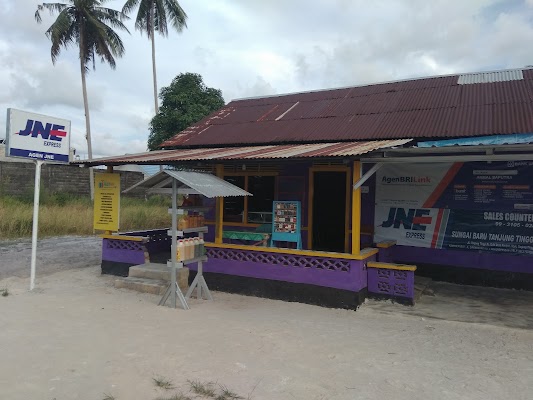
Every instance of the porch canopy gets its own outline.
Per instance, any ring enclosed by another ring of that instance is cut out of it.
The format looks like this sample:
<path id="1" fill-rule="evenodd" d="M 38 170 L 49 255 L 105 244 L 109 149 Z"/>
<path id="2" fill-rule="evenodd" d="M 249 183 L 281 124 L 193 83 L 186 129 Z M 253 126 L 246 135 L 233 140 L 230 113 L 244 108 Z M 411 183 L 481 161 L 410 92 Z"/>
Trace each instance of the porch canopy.
<path id="1" fill-rule="evenodd" d="M 178 234 L 177 223 L 179 211 L 177 204 L 177 194 L 199 194 L 211 198 L 220 198 L 234 196 L 247 196 L 252 195 L 244 190 L 211 174 L 203 172 L 178 170 L 164 170 L 147 179 L 140 182 L 124 191 L 126 193 L 138 189 L 144 189 L 149 193 L 172 194 L 172 207 L 170 211 L 172 216 L 172 227 L 170 233 L 172 238 L 171 245 L 171 260 L 168 266 L 171 268 L 171 282 L 159 304 L 164 305 L 170 296 L 172 308 L 176 308 L 176 299 L 179 299 L 183 309 L 190 309 L 187 300 L 194 288 L 197 288 L 197 296 L 201 299 L 203 290 L 208 299 L 212 300 L 209 289 L 202 274 L 202 264 L 207 258 L 203 256 L 187 261 L 198 263 L 198 269 L 197 274 L 185 297 L 177 285 L 176 277 L 178 268 L 183 265 L 185 261 L 177 262 L 177 238 Z M 198 227 L 183 232 L 198 233 L 203 240 L 204 227 Z M 222 203 L 217 202 L 217 214 L 220 213 Z M 217 227 L 222 224 L 222 220 L 217 220 Z"/>
<path id="2" fill-rule="evenodd" d="M 244 190 L 222 179 L 210 174 L 204 172 L 164 170 L 146 179 L 123 191 L 124 194 L 135 190 L 144 189 L 149 193 L 158 194 L 172 194 L 173 181 L 177 182 L 177 193 L 182 194 L 200 194 L 210 198 L 219 197 L 242 196 L 251 196 L 251 194 Z"/>
<path id="3" fill-rule="evenodd" d="M 102 165 L 113 166 L 127 164 L 156 165 L 181 164 L 204 162 L 208 163 L 221 162 L 288 159 L 293 160 L 329 159 L 331 160 L 348 159 L 379 150 L 400 147 L 411 141 L 411 139 L 395 139 L 391 140 L 356 141 L 304 144 L 292 144 L 226 147 L 212 147 L 189 149 L 161 150 L 142 153 L 78 161 L 74 161 L 73 164 L 82 164 L 86 166 L 93 166 Z"/>

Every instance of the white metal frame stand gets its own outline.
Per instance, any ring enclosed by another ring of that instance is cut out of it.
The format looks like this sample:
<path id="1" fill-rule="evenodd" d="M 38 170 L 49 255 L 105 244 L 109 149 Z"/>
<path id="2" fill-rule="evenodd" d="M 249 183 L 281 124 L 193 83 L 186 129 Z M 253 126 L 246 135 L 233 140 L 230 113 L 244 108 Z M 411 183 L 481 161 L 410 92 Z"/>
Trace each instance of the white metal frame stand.
<path id="1" fill-rule="evenodd" d="M 171 302 L 171 307 L 176 309 L 176 298 L 179 298 L 182 308 L 186 310 L 190 309 L 190 308 L 177 282 L 177 268 L 183 268 L 183 262 L 178 263 L 176 259 L 177 255 L 177 184 L 175 178 L 172 181 L 172 230 L 171 259 L 171 281 L 165 293 L 161 299 L 158 305 L 164 305 L 170 296 Z"/>
<path id="2" fill-rule="evenodd" d="M 183 236 L 184 233 L 197 233 L 202 240 L 206 231 L 207 227 L 192 228 L 181 231 L 177 231 L 177 224 L 178 214 L 183 214 L 185 209 L 178 209 L 177 204 L 177 195 L 179 191 L 185 189 L 178 189 L 176 179 L 172 179 L 172 208 L 169 210 L 172 215 L 172 229 L 168 234 L 172 237 L 171 254 L 171 261 L 166 264 L 171 270 L 171 281 L 158 305 L 165 305 L 170 297 L 170 306 L 175 309 L 178 298 L 183 309 L 191 309 L 187 302 L 196 287 L 196 298 L 201 299 L 214 300 L 203 276 L 203 263 L 208 260 L 205 255 L 195 258 L 178 262 L 177 259 L 177 236 Z M 197 274 L 185 296 L 183 294 L 177 282 L 177 271 L 185 265 L 194 263 L 198 263 L 198 269 Z M 184 191 L 190 193 L 190 188 Z"/>
<path id="3" fill-rule="evenodd" d="M 190 286 L 185 296 L 186 299 L 189 299 L 194 289 L 196 288 L 196 295 L 197 299 L 202 299 L 204 295 L 206 300 L 214 300 L 203 276 L 203 262 L 201 259 L 198 263 L 198 267 L 196 276 Z M 200 233 L 200 238 L 204 239 L 203 238 L 203 233 Z"/>

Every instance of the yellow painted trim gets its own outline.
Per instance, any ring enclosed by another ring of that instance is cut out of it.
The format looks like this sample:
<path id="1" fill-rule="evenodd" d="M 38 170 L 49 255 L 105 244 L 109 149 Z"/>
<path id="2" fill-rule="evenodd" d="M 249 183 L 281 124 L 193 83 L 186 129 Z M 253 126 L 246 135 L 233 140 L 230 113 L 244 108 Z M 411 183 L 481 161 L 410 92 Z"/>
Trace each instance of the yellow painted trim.
<path id="1" fill-rule="evenodd" d="M 347 217 L 350 211 L 350 200 L 351 178 L 351 172 L 349 167 L 345 167 L 341 172 L 345 172 L 346 176 L 345 201 L 345 239 L 344 250 L 347 254 L 349 251 L 349 231 L 350 227 L 349 225 L 349 221 Z"/>
<path id="2" fill-rule="evenodd" d="M 106 239 L 120 240 L 131 241 L 143 241 L 144 239 L 143 237 L 139 236 L 134 236 L 118 235 L 106 234 L 99 235 L 99 237 Z"/>
<path id="3" fill-rule="evenodd" d="M 250 196 L 244 196 L 244 202 L 243 215 L 243 219 L 242 223 L 246 224 L 248 220 L 248 197 Z M 244 189 L 247 193 L 248 192 L 249 184 L 249 176 L 245 176 L 244 179 Z"/>
<path id="4" fill-rule="evenodd" d="M 309 174 L 308 179 L 308 217 L 307 221 L 308 225 L 307 248 L 312 250 L 313 228 L 312 230 L 313 224 L 313 209 L 314 187 L 314 172 L 312 166 L 307 174 Z"/>
<path id="5" fill-rule="evenodd" d="M 216 197 L 216 208 L 215 231 L 215 243 L 222 243 L 223 241 L 222 235 L 223 229 L 223 207 L 224 209 L 223 201 L 223 197 Z M 216 164 L 216 176 L 222 179 L 224 178 L 224 166 L 221 164 Z"/>
<path id="6" fill-rule="evenodd" d="M 351 214 L 352 230 L 352 254 L 359 254 L 360 252 L 361 221 L 361 189 L 354 190 L 352 185 L 352 210 Z M 354 185 L 360 178 L 361 176 L 361 163 L 358 161 L 354 161 L 353 166 L 352 181 Z"/>
<path id="7" fill-rule="evenodd" d="M 319 251 L 278 248 L 256 246 L 238 245 L 230 244 L 206 243 L 206 247 L 252 251 L 276 253 L 296 255 L 343 259 L 360 260 L 364 260 L 378 253 L 378 249 L 370 248 L 364 249 L 360 254 L 356 255 L 345 253 L 323 252 Z"/>
<path id="8" fill-rule="evenodd" d="M 367 263 L 367 267 L 372 268 L 388 269 L 393 270 L 399 270 L 414 271 L 418 268 L 416 266 L 412 265 L 397 264 L 391 263 L 377 262 L 371 261 Z"/>
<path id="9" fill-rule="evenodd" d="M 381 248 L 389 248 L 394 246 L 398 243 L 394 240 L 390 240 L 388 241 L 383 241 L 376 244 L 376 247 Z"/>
<path id="10" fill-rule="evenodd" d="M 241 227 L 249 227 L 251 228 L 260 226 L 260 224 L 251 224 L 236 222 L 224 222 L 223 224 L 224 226 Z M 205 222 L 207 225 L 211 225 L 216 224 L 216 221 L 207 221 Z"/>
<path id="11" fill-rule="evenodd" d="M 224 176 L 278 176 L 280 172 L 271 172 L 267 171 L 263 172 L 259 171 L 255 172 L 246 171 L 238 172 L 228 172 L 224 171 Z"/>
<path id="12" fill-rule="evenodd" d="M 224 222 L 223 224 L 224 226 L 235 227 L 242 227 L 255 228 L 261 226 L 262 224 L 253 223 L 249 223 L 229 222 Z M 208 220 L 206 222 L 205 220 L 205 225 L 215 225 L 217 221 Z M 301 227 L 302 232 L 303 231 L 307 231 L 309 229 L 306 227 Z"/>
<path id="13" fill-rule="evenodd" d="M 335 166 L 322 166 L 318 165 L 316 166 L 314 165 L 310 167 L 310 170 L 314 172 L 317 171 L 331 171 L 344 172 L 347 168 L 348 170 L 348 166 L 339 165 Z"/>

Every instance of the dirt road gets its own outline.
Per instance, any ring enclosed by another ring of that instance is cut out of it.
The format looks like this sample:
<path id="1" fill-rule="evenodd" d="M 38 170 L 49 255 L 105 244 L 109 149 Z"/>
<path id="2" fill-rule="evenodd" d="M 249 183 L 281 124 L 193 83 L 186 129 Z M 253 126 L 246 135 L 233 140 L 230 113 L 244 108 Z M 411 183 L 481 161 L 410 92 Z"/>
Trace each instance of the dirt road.
<path id="1" fill-rule="evenodd" d="M 98 267 L 63 271 L 40 278 L 37 291 L 28 292 L 28 278 L 11 278 L 0 280 L 0 288 L 8 287 L 10 296 L 0 298 L 0 398 L 12 400 L 42 399 L 47 400 L 104 399 L 104 392 L 119 400 L 169 398 L 175 390 L 162 391 L 155 388 L 152 378 L 159 376 L 169 379 L 180 389 L 190 380 L 210 381 L 225 385 L 245 398 L 249 395 L 252 400 L 345 400 L 362 399 L 429 400 L 487 400 L 498 399 L 530 400 L 533 387 L 533 331 L 434 319 L 398 314 L 386 314 L 365 306 L 355 312 L 214 292 L 214 302 L 191 300 L 189 311 L 156 306 L 160 296 L 142 294 L 113 288 L 113 277 L 101 275 Z"/>
<path id="2" fill-rule="evenodd" d="M 74 269 L 95 266 L 100 264 L 101 258 L 101 247 L 102 239 L 95 236 L 65 236 L 63 237 L 45 238 L 38 241 L 36 273 L 37 277 L 68 269 Z M 0 279 L 11 277 L 28 277 L 30 273 L 31 249 L 31 239 L 8 240 L 0 241 Z"/>

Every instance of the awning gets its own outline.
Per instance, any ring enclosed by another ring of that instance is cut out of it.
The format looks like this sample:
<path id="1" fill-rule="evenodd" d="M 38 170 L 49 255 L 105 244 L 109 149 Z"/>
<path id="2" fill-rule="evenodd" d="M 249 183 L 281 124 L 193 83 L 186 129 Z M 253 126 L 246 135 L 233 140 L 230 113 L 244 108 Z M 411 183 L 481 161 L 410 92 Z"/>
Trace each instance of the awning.
<path id="1" fill-rule="evenodd" d="M 528 133 L 526 134 L 517 134 L 495 135 L 478 137 L 458 138 L 442 140 L 419 142 L 416 147 L 423 148 L 436 147 L 459 146 L 470 146 L 493 145 L 522 144 L 528 144 L 533 143 L 533 133 Z"/>
<path id="2" fill-rule="evenodd" d="M 173 178 L 179 182 L 178 189 L 178 193 L 201 194 L 209 198 L 218 197 L 245 196 L 251 196 L 251 194 L 240 188 L 226 181 L 208 173 L 202 172 L 164 170 L 146 179 L 123 191 L 125 193 L 140 189 L 146 190 L 152 193 L 172 193 L 172 184 Z"/>
<path id="3" fill-rule="evenodd" d="M 401 146 L 411 141 L 411 139 L 400 139 L 398 140 L 385 140 L 358 142 L 347 142 L 279 145 L 234 147 L 214 148 L 184 149 L 155 151 L 137 154 L 111 157 L 89 160 L 76 161 L 72 164 L 83 164 L 88 166 L 103 165 L 142 164 L 168 164 L 193 161 L 254 160 L 309 158 L 331 158 L 356 156 L 372 152 L 376 150 Z"/>

